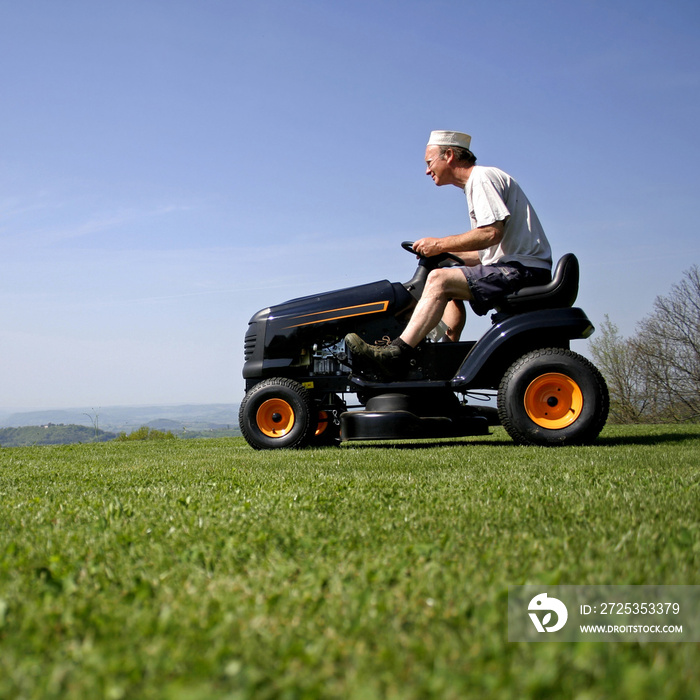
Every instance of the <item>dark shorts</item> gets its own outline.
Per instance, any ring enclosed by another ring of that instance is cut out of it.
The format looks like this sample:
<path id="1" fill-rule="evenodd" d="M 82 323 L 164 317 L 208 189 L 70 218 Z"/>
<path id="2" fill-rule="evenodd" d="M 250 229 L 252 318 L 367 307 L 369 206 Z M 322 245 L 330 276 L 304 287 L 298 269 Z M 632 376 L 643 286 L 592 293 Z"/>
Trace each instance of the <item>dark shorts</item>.
<path id="1" fill-rule="evenodd" d="M 469 303 L 476 314 L 482 316 L 497 305 L 500 299 L 524 287 L 547 284 L 551 281 L 551 271 L 543 268 L 527 267 L 515 261 L 504 263 L 497 263 L 486 265 L 465 266 L 460 268 L 466 277 L 473 299 Z"/>

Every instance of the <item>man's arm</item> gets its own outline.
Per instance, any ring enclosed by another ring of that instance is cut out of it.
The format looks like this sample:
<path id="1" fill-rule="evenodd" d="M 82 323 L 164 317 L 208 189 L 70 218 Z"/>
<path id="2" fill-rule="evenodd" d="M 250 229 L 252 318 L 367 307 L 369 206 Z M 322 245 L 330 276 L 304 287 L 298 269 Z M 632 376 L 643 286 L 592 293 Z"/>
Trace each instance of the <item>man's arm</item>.
<path id="1" fill-rule="evenodd" d="M 464 262 L 465 266 L 474 266 L 480 264 L 481 260 L 478 251 L 451 251 L 449 252 L 461 259 Z"/>
<path id="2" fill-rule="evenodd" d="M 492 224 L 476 228 L 464 233 L 440 238 L 427 237 L 415 242 L 412 249 L 425 257 L 431 257 L 443 253 L 453 253 L 464 260 L 468 264 L 478 264 L 478 256 L 474 256 L 478 251 L 497 244 L 502 240 L 504 232 L 504 221 L 498 221 Z"/>

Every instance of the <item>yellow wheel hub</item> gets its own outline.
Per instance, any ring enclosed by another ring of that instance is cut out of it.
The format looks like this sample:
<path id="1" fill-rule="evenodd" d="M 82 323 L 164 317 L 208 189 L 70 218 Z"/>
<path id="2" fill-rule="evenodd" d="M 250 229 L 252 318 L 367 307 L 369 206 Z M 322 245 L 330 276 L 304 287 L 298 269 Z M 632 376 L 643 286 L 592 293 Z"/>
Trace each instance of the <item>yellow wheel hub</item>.
<path id="1" fill-rule="evenodd" d="M 315 432 L 315 436 L 317 437 L 323 434 L 326 430 L 328 426 L 329 421 L 329 417 L 327 411 L 319 411 L 318 418 L 318 426 Z"/>
<path id="2" fill-rule="evenodd" d="M 295 423 L 295 414 L 291 405 L 286 400 L 274 398 L 275 399 L 269 399 L 262 403 L 256 414 L 256 422 L 259 429 L 267 436 L 273 438 L 279 438 L 284 436 L 291 431 Z"/>
<path id="3" fill-rule="evenodd" d="M 546 373 L 533 380 L 527 388 L 524 397 L 524 404 L 527 414 L 532 421 L 541 427 L 554 430 L 565 428 L 577 420 L 583 410 L 583 395 L 578 383 L 562 373 Z"/>

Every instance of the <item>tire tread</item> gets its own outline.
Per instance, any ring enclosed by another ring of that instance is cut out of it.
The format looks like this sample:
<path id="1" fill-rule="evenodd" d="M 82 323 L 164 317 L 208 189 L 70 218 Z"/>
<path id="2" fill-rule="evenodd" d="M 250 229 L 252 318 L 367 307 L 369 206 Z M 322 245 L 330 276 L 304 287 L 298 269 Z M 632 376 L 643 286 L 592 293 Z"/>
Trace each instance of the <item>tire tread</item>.
<path id="1" fill-rule="evenodd" d="M 514 441 L 521 445 L 584 445 L 593 443 L 606 423 L 609 410 L 609 396 L 606 383 L 602 375 L 595 365 L 586 358 L 568 349 L 552 347 L 535 350 L 524 355 L 514 362 L 504 375 L 501 381 L 498 393 L 498 413 L 501 423 Z M 541 364 L 543 369 L 549 364 L 577 362 L 588 374 L 593 383 L 593 395 L 600 404 L 591 419 L 580 425 L 578 420 L 573 426 L 556 431 L 542 429 L 530 431 L 523 429 L 509 404 L 513 401 L 510 396 L 513 384 L 518 381 L 519 376 L 528 366 Z"/>

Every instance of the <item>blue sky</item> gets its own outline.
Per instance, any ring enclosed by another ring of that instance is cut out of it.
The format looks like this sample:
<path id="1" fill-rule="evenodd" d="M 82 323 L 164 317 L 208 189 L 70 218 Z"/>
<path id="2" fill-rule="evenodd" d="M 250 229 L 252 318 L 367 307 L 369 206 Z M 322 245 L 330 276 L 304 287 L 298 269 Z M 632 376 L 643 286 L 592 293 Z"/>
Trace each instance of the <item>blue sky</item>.
<path id="1" fill-rule="evenodd" d="M 242 398 L 242 343 L 248 319 L 258 309 L 294 297 L 381 279 L 409 280 L 415 262 L 398 247 L 402 240 L 461 232 L 469 227 L 464 197 L 456 188 L 436 188 L 424 174 L 424 147 L 431 129 L 467 130 L 480 164 L 502 167 L 522 184 L 544 225 L 556 256 L 572 250 L 582 262 L 580 304 L 598 326 L 607 313 L 626 335 L 700 256 L 697 228 L 700 4 L 676 1 L 346 1 L 127 0 L 118 2 L 28 0 L 0 5 L 1 112 L 0 119 L 0 408 L 51 408 L 137 404 L 236 402 Z M 466 337 L 478 337 L 488 322 L 470 317 Z"/>

